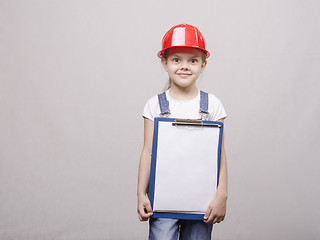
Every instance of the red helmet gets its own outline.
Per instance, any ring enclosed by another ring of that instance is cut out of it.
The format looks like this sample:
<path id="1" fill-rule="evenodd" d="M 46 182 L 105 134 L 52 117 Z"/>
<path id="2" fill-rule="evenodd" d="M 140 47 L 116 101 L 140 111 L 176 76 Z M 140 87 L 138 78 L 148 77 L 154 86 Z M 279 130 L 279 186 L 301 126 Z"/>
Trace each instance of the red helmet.
<path id="1" fill-rule="evenodd" d="M 181 24 L 179 25 L 173 26 L 164 36 L 162 40 L 162 50 L 158 52 L 157 57 L 162 58 L 164 51 L 170 48 L 177 47 L 190 47 L 199 49 L 205 52 L 205 55 L 207 59 L 210 55 L 210 54 L 205 48 L 205 41 L 203 36 L 199 30 L 195 27 L 191 25 L 185 24 Z"/>

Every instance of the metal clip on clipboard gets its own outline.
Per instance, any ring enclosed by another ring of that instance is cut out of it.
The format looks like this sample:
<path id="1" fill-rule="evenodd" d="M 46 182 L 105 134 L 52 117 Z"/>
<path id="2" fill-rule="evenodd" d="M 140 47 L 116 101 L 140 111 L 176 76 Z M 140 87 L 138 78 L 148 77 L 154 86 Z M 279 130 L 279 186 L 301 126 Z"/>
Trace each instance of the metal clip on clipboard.
<path id="1" fill-rule="evenodd" d="M 172 124 L 172 126 L 179 126 L 196 127 L 216 127 L 220 128 L 221 126 L 221 125 L 213 123 L 203 123 L 203 121 L 201 120 L 183 119 L 179 119 L 177 118 Z"/>

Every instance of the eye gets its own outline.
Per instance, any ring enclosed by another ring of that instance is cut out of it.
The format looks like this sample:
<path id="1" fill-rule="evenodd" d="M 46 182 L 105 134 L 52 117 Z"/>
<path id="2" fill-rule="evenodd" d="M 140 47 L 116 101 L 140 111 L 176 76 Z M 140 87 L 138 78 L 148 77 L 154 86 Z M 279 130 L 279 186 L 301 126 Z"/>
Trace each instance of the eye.
<path id="1" fill-rule="evenodd" d="M 189 61 L 193 64 L 198 62 L 198 60 L 196 59 L 192 59 Z"/>
<path id="2" fill-rule="evenodd" d="M 173 62 L 178 63 L 180 60 L 177 58 L 173 58 L 173 60 L 172 58 Z"/>

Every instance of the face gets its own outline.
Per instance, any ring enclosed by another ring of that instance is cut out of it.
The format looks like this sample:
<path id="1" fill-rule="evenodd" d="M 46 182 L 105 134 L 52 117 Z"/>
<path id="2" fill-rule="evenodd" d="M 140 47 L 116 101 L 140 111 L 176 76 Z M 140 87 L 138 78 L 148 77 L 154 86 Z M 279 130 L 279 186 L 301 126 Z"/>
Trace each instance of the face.
<path id="1" fill-rule="evenodd" d="M 168 50 L 167 59 L 162 58 L 162 63 L 164 68 L 168 73 L 169 77 L 171 81 L 171 85 L 182 88 L 186 88 L 195 86 L 196 81 L 206 65 L 206 61 L 204 61 L 202 56 L 203 52 L 201 50 L 193 48 L 186 48 L 180 47 L 178 48 L 172 48 Z"/>

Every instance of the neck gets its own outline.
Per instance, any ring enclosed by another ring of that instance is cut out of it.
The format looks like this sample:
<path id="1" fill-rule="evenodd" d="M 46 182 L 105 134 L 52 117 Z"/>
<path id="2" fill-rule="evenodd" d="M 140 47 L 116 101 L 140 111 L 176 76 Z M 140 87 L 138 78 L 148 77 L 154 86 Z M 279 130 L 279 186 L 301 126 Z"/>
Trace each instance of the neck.
<path id="1" fill-rule="evenodd" d="M 179 100 L 189 100 L 195 98 L 198 94 L 199 91 L 195 85 L 186 88 L 182 88 L 175 86 L 177 85 L 172 84 L 171 88 L 169 89 L 169 93 L 172 98 Z"/>

